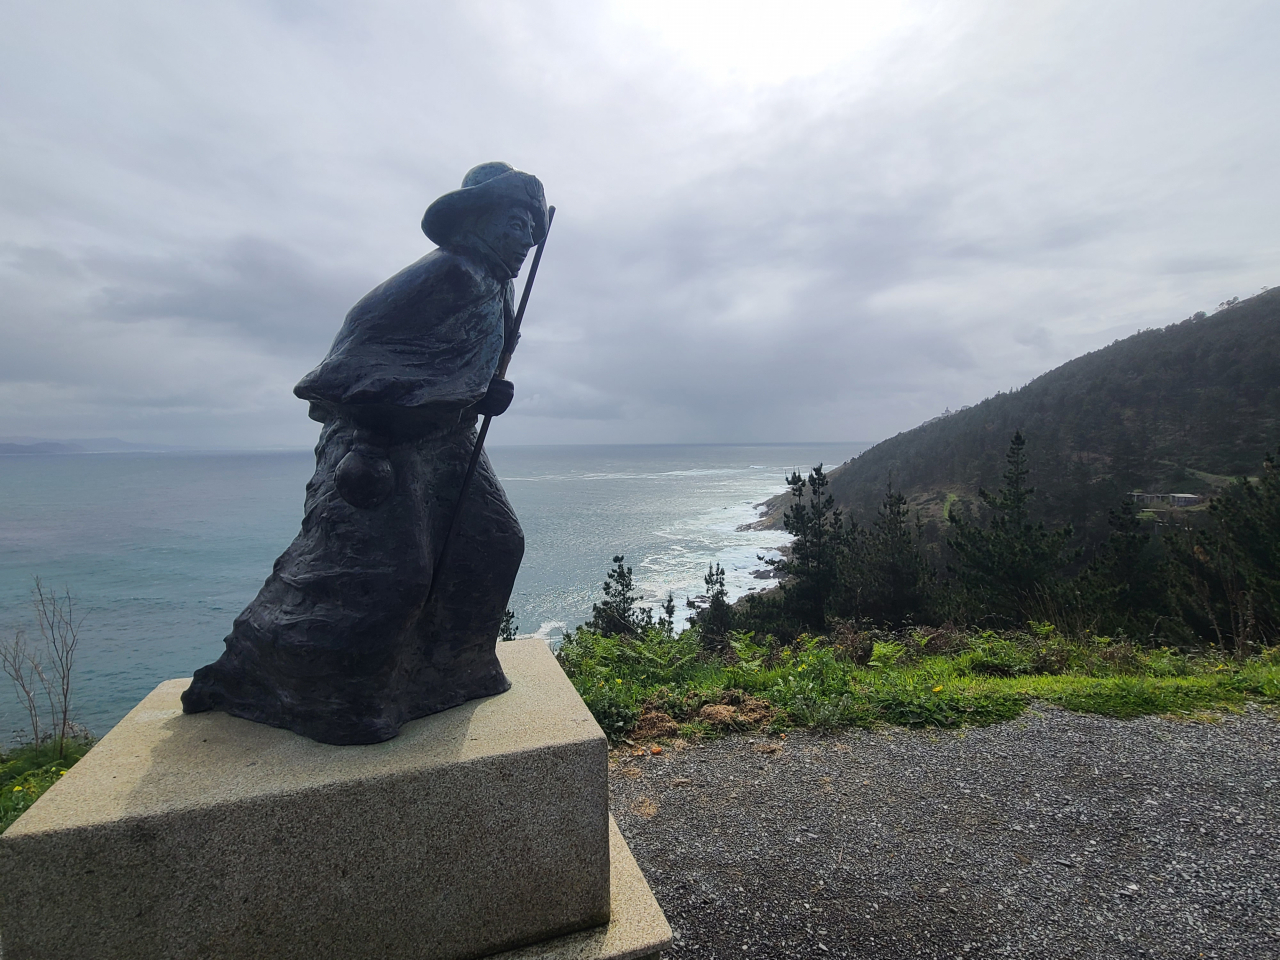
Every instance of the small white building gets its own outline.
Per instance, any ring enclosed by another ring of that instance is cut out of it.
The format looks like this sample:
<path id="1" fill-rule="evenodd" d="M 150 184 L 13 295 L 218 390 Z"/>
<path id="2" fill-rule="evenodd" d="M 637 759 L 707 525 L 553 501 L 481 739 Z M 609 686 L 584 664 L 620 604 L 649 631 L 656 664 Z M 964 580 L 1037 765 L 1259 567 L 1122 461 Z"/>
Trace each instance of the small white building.
<path id="1" fill-rule="evenodd" d="M 1129 494 L 1136 505 L 1147 506 L 1166 505 L 1172 507 L 1190 507 L 1198 505 L 1204 501 L 1204 497 L 1200 495 L 1187 493 L 1175 493 L 1161 494 L 1133 492 Z"/>

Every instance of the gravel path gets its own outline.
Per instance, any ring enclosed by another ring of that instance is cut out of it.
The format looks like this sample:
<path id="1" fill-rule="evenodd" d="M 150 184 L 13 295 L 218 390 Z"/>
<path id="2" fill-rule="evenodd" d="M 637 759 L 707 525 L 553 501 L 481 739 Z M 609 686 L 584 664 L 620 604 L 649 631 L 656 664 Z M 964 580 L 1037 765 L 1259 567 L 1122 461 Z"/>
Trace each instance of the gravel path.
<path id="1" fill-rule="evenodd" d="M 965 732 L 891 731 L 791 735 L 786 739 L 738 736 L 644 757 L 620 756 L 611 767 L 612 809 L 675 932 L 670 958 L 850 957 L 1189 958 L 1280 959 L 1280 721 L 1259 706 L 1212 724 L 1147 718 L 1122 722 L 1038 705 L 1017 721 Z"/>

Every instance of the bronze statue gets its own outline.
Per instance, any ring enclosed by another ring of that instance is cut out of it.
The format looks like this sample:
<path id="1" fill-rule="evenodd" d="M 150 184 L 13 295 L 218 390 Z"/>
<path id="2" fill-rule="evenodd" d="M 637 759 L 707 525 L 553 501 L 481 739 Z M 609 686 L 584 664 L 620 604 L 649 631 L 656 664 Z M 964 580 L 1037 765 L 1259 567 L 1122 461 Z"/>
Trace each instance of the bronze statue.
<path id="1" fill-rule="evenodd" d="M 439 198 L 427 209 L 421 227 L 438 248 L 371 291 L 352 308 L 325 359 L 293 391 L 310 403 L 309 416 L 323 424 L 300 533 L 278 561 L 256 599 L 236 618 L 222 657 L 197 671 L 182 699 L 185 713 L 216 709 L 336 744 L 372 743 L 392 738 L 406 721 L 510 688 L 496 657 L 496 639 L 523 553 L 523 533 L 475 433 L 476 417 L 502 414 L 512 401 L 513 385 L 502 377 L 518 336 L 513 283 L 530 249 L 544 240 L 550 221 L 539 179 L 502 163 L 487 163 L 468 171 L 461 188 Z M 474 453 L 474 475 L 462 506 L 459 497 Z"/>

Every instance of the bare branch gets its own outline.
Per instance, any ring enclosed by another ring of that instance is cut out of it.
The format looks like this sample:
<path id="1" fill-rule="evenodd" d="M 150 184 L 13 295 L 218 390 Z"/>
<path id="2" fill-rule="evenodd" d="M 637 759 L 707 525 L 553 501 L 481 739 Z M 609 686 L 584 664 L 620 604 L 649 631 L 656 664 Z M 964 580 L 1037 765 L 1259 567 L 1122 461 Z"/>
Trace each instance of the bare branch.
<path id="1" fill-rule="evenodd" d="M 51 717 L 60 757 L 73 726 L 71 715 L 71 685 L 75 654 L 79 639 L 79 630 L 84 618 L 76 619 L 73 599 L 68 588 L 64 587 L 64 593 L 60 598 L 54 590 L 46 590 L 40 578 L 36 576 L 31 599 L 50 658 L 51 678 L 36 664 L 36 672 L 45 688 L 50 704 Z"/>
<path id="2" fill-rule="evenodd" d="M 13 682 L 20 701 L 27 710 L 33 741 L 39 744 L 42 734 L 36 684 L 39 674 L 35 660 L 27 645 L 25 634 L 20 630 L 16 630 L 11 641 L 0 642 L 0 667 Z"/>

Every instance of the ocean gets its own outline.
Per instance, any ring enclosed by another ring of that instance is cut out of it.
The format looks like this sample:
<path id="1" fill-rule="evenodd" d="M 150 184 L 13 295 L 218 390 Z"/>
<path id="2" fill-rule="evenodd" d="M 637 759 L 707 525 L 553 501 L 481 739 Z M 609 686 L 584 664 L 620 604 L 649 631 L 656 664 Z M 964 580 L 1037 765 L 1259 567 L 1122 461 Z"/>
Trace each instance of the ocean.
<path id="1" fill-rule="evenodd" d="M 305 485 L 315 466 L 309 452 L 177 454 L 114 453 L 0 457 L 0 630 L 7 639 L 17 630 L 38 636 L 29 600 L 34 576 L 58 591 L 69 588 L 83 622 L 74 678 L 75 717 L 101 736 L 161 680 L 184 676 L 220 655 L 233 618 L 254 597 L 277 557 L 299 531 Z M 851 442 L 827 444 L 731 445 L 509 446 L 490 449 L 490 457 L 526 532 L 526 552 L 511 602 L 521 633 L 552 639 L 588 618 L 615 554 L 623 554 L 646 601 L 656 604 L 671 591 L 683 616 L 685 598 L 701 594 L 708 563 L 721 563 L 732 598 L 766 585 L 752 574 L 766 566 L 757 558 L 786 542 L 785 533 L 739 530 L 757 518 L 756 504 L 783 490 L 789 470 L 842 463 L 870 445 Z M 26 717 L 0 677 L 0 733 L 21 732 Z"/>

